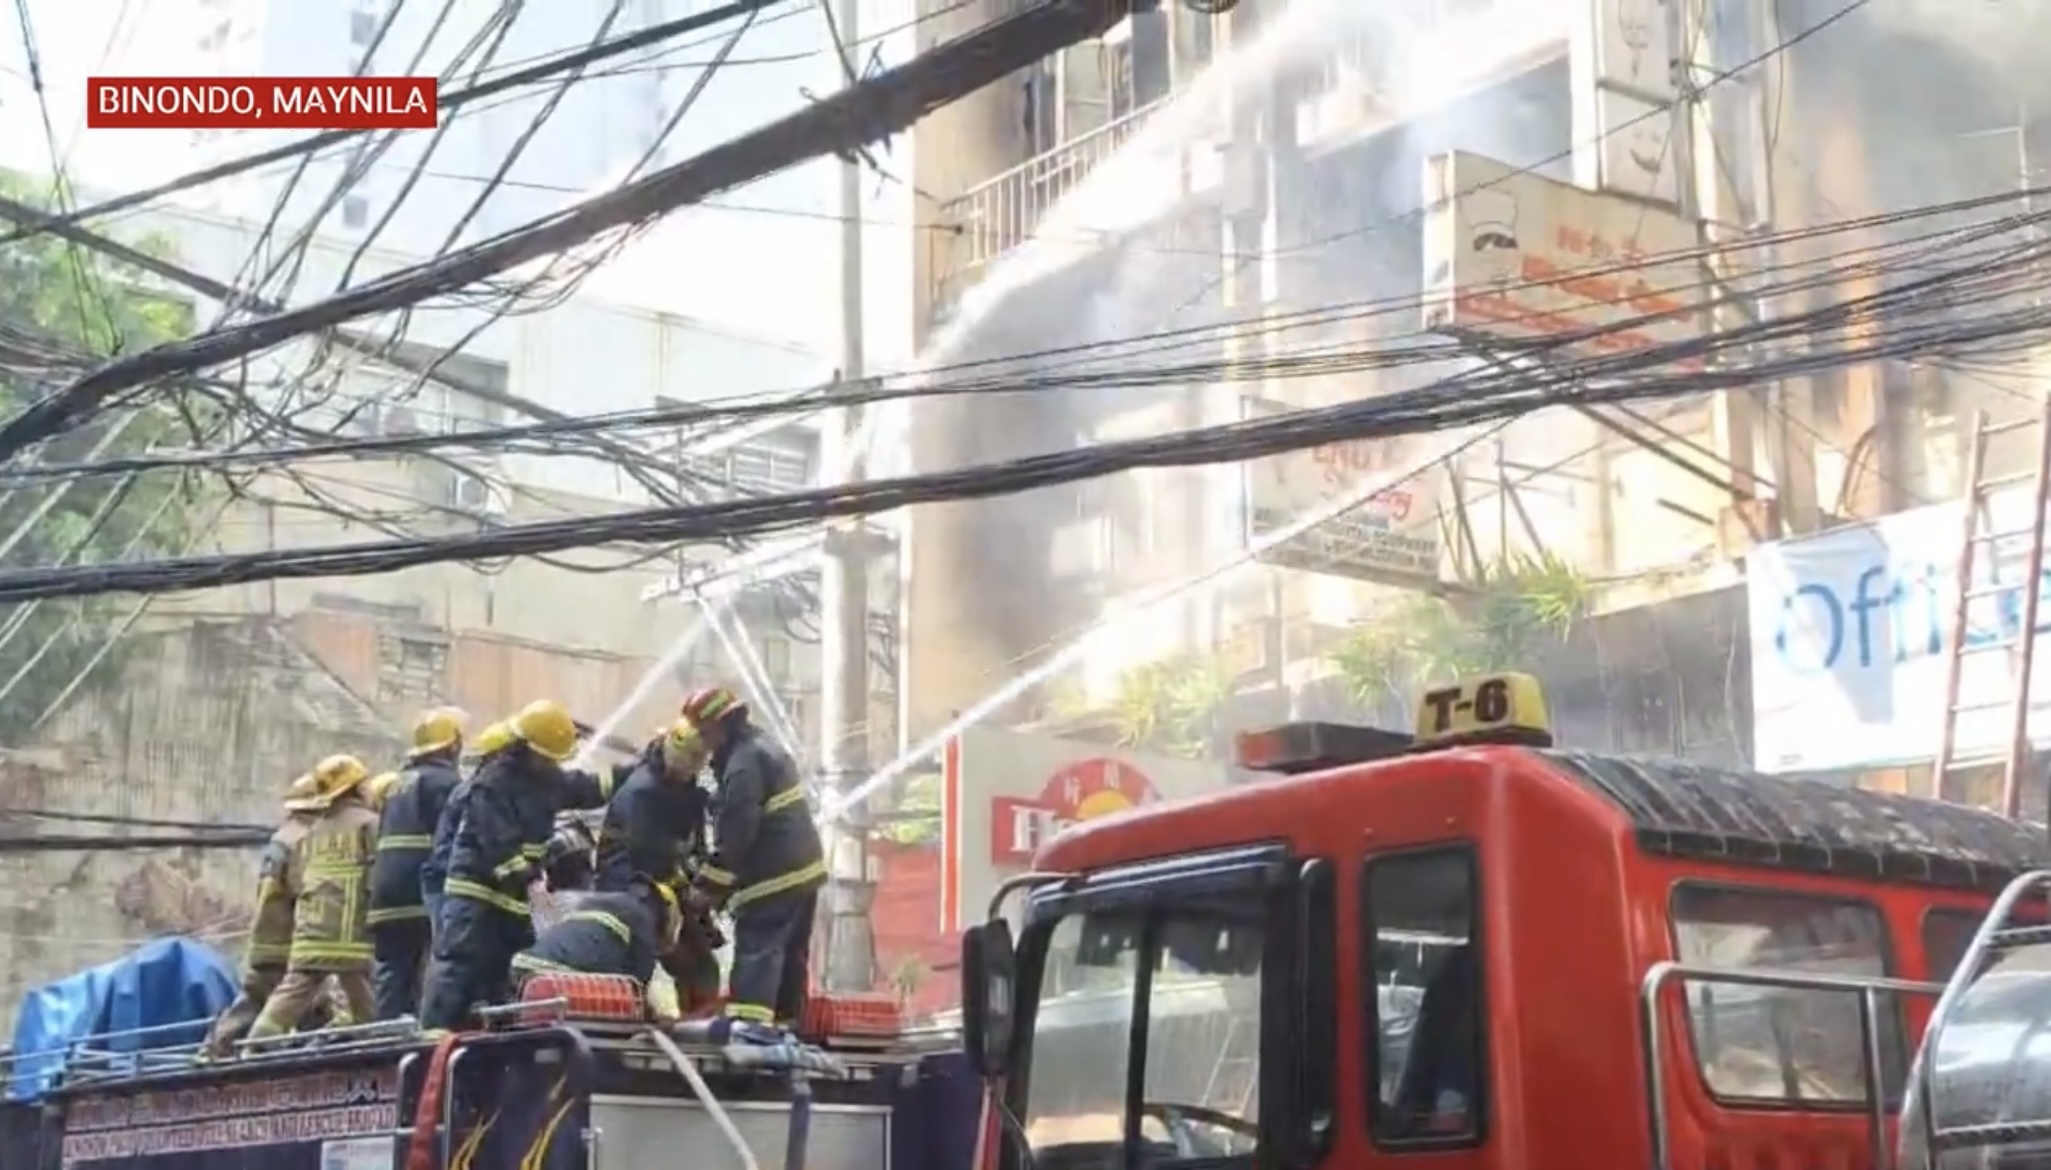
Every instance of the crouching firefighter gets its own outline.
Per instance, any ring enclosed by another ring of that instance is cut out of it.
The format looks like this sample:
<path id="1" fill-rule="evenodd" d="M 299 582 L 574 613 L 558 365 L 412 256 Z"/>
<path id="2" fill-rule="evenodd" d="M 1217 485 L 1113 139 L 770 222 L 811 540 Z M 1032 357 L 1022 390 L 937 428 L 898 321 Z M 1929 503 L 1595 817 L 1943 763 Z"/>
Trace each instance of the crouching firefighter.
<path id="1" fill-rule="evenodd" d="M 681 719 L 648 745 L 606 807 L 599 835 L 597 886 L 606 890 L 622 890 L 639 876 L 685 888 L 687 864 L 695 860 L 703 845 L 710 796 L 697 780 L 708 759 L 701 737 L 689 722 Z"/>
<path id="2" fill-rule="evenodd" d="M 311 825 L 318 809 L 316 780 L 311 772 L 294 779 L 283 805 L 285 817 L 264 848 L 259 866 L 255 911 L 245 947 L 240 987 L 236 999 L 216 1018 L 203 1045 L 201 1054 L 212 1059 L 226 1056 L 249 1031 L 272 992 L 285 976 L 294 928 L 294 904 L 287 881 L 291 853 Z"/>
<path id="3" fill-rule="evenodd" d="M 681 712 L 707 745 L 717 786 L 714 801 L 714 851 L 698 868 L 693 893 L 695 906 L 728 906 L 733 917 L 733 953 L 723 1031 L 741 1040 L 780 1040 L 770 1024 L 794 1024 L 801 1015 L 809 980 L 808 957 L 818 890 L 826 878 L 822 844 L 793 761 L 749 722 L 746 706 L 727 689 L 714 687 L 697 691 L 686 699 Z"/>
<path id="4" fill-rule="evenodd" d="M 381 812 L 376 857 L 372 870 L 368 920 L 375 956 L 374 980 L 378 1019 L 387 1020 L 415 1014 L 431 950 L 433 931 L 423 894 L 423 869 L 431 853 L 442 813 L 461 780 L 459 765 L 466 714 L 453 708 L 438 708 L 424 713 L 412 729 L 413 746 L 395 787 L 386 795 Z"/>
<path id="5" fill-rule="evenodd" d="M 716 960 L 708 968 L 701 958 L 711 954 L 707 939 L 687 929 L 688 912 L 673 886 L 637 874 L 619 890 L 585 895 L 561 921 L 543 931 L 533 946 L 515 956 L 511 963 L 516 987 L 538 975 L 556 972 L 631 976 L 649 990 L 649 1014 L 659 1023 L 670 1023 L 708 1007 L 717 1000 L 719 990 Z M 673 994 L 659 994 L 655 974 L 658 967 L 668 972 L 674 984 Z"/>
<path id="6" fill-rule="evenodd" d="M 579 728 L 566 709 L 551 701 L 536 701 L 505 722 L 507 744 L 484 757 L 469 783 L 451 844 L 430 969 L 419 1018 L 426 1029 L 450 1029 L 463 1024 L 475 1003 L 497 1001 L 506 989 L 511 959 L 534 942 L 529 889 L 547 864 L 558 813 L 566 807 L 597 807 L 610 795 L 610 781 L 562 768 L 578 749 Z"/>
<path id="7" fill-rule="evenodd" d="M 284 882 L 294 902 L 294 919 L 286 973 L 271 993 L 249 1036 L 253 1041 L 299 1029 L 326 997 L 326 982 L 332 977 L 340 989 L 352 1022 L 370 1021 L 376 1008 L 371 986 L 372 949 L 367 925 L 367 889 L 376 848 L 378 818 L 363 788 L 371 777 L 362 762 L 350 756 L 331 756 L 314 771 L 316 810 L 312 821 L 292 848 Z"/>

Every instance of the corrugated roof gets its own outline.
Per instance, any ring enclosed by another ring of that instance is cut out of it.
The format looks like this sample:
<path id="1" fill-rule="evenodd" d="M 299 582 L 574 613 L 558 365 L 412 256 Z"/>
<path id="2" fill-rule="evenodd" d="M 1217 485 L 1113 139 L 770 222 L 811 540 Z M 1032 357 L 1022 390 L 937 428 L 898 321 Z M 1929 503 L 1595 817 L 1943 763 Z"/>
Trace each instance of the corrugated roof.
<path id="1" fill-rule="evenodd" d="M 1548 750 L 1538 755 L 1617 806 L 1632 822 L 1641 848 L 1660 855 L 1996 892 L 2018 873 L 2051 866 L 2051 843 L 2044 826 L 2010 821 L 1988 811 L 1949 803 L 1733 771 L 1670 760 Z"/>

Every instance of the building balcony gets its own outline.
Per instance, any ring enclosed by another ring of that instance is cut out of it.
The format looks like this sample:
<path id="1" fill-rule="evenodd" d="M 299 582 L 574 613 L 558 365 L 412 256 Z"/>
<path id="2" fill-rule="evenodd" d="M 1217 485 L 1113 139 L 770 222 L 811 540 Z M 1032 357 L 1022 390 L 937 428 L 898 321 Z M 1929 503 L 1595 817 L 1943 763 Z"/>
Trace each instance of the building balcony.
<path id="1" fill-rule="evenodd" d="M 982 269 L 1031 237 L 1051 208 L 1082 183 L 1095 168 L 1129 142 L 1142 123 L 1165 103 L 1164 99 L 1138 109 L 995 176 L 940 207 L 938 222 L 954 233 L 950 261 L 938 278 L 941 303 L 979 277 Z"/>

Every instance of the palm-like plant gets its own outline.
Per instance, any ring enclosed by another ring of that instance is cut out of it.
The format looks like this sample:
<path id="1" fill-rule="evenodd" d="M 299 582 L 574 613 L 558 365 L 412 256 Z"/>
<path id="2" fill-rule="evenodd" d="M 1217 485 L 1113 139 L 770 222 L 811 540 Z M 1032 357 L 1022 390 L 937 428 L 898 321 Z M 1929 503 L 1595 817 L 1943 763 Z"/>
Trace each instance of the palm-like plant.
<path id="1" fill-rule="evenodd" d="M 1174 723 L 1175 672 L 1167 663 L 1154 663 L 1133 669 L 1120 677 L 1115 693 L 1108 706 L 1109 721 L 1119 746 L 1146 747 L 1157 745 Z"/>
<path id="2" fill-rule="evenodd" d="M 1590 607 L 1593 592 L 1585 578 L 1557 556 L 1547 553 L 1512 556 L 1485 568 L 1462 595 L 1450 600 L 1418 595 L 1398 602 L 1358 627 L 1326 656 L 1355 702 L 1370 709 L 1392 699 L 1403 703 L 1419 683 L 1487 671 L 1529 666 L 1546 646 L 1560 643 Z"/>

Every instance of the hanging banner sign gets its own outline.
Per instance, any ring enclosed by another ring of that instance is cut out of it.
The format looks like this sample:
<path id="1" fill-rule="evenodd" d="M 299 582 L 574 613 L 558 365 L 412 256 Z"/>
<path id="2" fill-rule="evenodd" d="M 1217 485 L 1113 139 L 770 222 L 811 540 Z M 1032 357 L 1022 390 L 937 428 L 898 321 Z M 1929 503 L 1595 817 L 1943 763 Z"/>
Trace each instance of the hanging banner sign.
<path id="1" fill-rule="evenodd" d="M 1758 547 L 1748 556 L 1748 600 L 1754 707 L 1754 765 L 1766 772 L 1842 769 L 1932 761 L 1943 736 L 1950 627 L 1958 597 L 1957 563 L 1964 530 L 1960 504 L 1942 504 L 1903 512 L 1863 525 Z M 2018 639 L 2027 573 L 2029 497 L 2014 491 L 1990 498 L 1982 524 L 1985 532 L 2015 534 L 1979 545 L 1964 638 L 1954 756 L 1962 760 L 2006 755 L 2016 685 L 2013 650 Z M 2051 690 L 2039 685 L 2027 732 L 2032 743 L 2051 742 Z M 2037 673 L 2051 673 L 2051 597 L 2041 606 L 2035 650 Z"/>
<path id="2" fill-rule="evenodd" d="M 1438 582 L 1440 565 L 1439 492 L 1443 470 L 1437 467 L 1364 498 L 1359 503 L 1295 537 L 1266 549 L 1259 558 L 1271 564 L 1337 576 L 1413 586 Z M 1374 440 L 1334 443 L 1245 462 L 1246 538 L 1256 544 L 1392 474 L 1375 455 Z M 1272 418 L 1297 409 L 1286 404 L 1248 397 L 1243 403 L 1247 419 Z"/>
<path id="3" fill-rule="evenodd" d="M 1468 338 L 1555 342 L 1559 350 L 1575 356 L 1619 355 L 1690 342 L 1702 335 L 1707 298 L 1697 227 L 1670 212 L 1612 195 L 1600 195 L 1483 156 L 1454 152 L 1426 160 L 1424 328 Z M 1679 369 L 1702 366 L 1700 356 L 1684 356 L 1670 363 Z"/>

